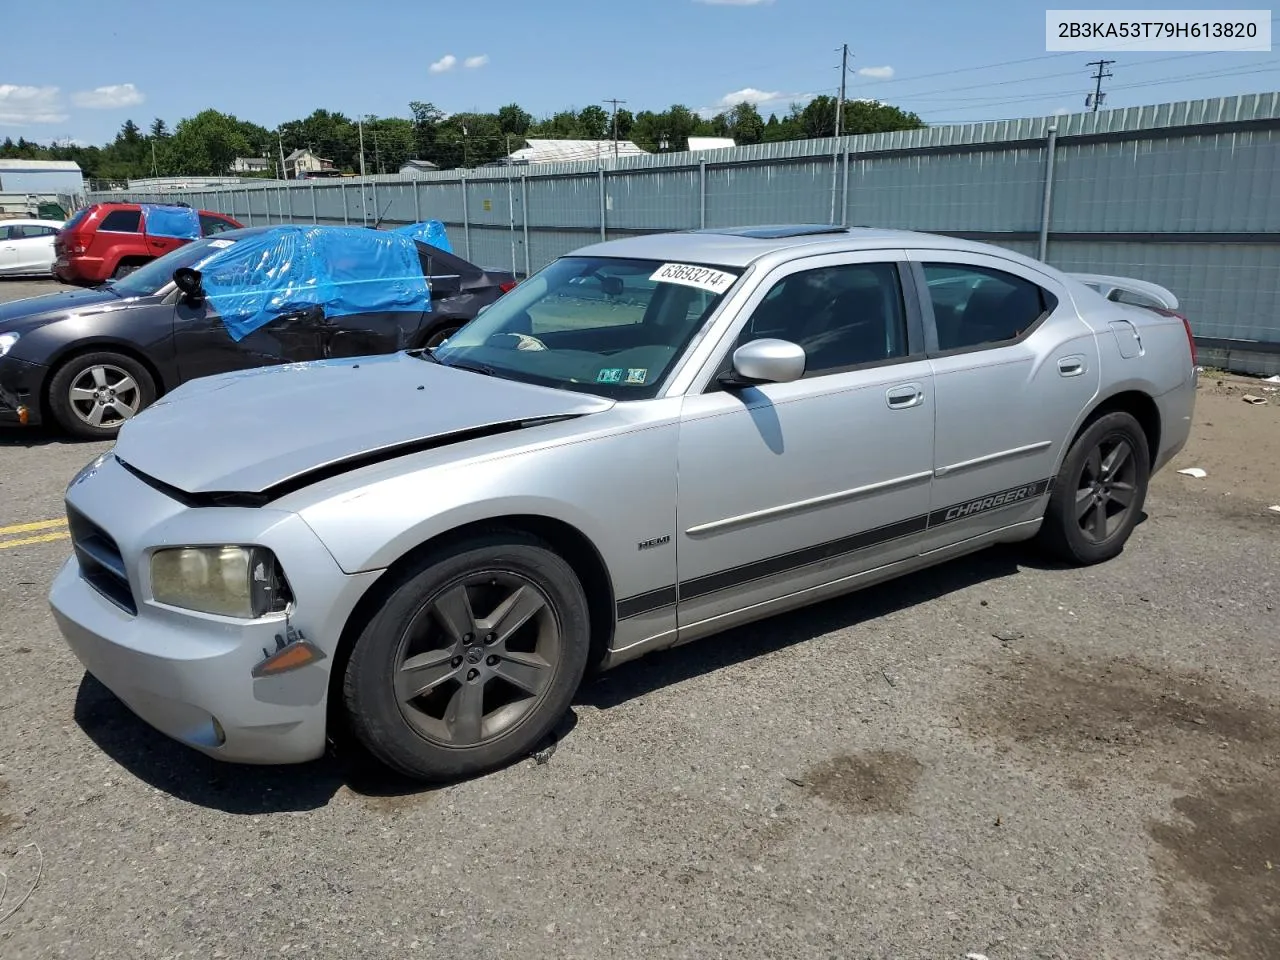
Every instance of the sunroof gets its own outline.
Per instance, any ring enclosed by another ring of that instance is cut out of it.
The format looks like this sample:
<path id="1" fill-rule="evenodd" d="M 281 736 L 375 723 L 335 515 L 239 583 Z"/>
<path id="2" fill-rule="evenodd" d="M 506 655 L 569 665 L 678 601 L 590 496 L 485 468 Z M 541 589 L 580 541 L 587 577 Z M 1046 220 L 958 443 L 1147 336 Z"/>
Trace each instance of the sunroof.
<path id="1" fill-rule="evenodd" d="M 842 226 L 822 224 L 795 224 L 791 225 L 777 225 L 710 228 L 692 231 L 698 233 L 706 233 L 736 236 L 759 239 L 775 239 L 816 235 L 848 233 L 848 229 Z"/>

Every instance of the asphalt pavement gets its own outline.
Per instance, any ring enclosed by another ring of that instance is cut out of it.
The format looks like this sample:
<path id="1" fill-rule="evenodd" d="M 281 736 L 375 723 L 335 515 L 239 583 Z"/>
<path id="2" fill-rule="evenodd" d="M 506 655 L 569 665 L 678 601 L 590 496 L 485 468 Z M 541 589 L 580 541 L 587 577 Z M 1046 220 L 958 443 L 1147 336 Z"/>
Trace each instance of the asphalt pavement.
<path id="1" fill-rule="evenodd" d="M 60 502 L 67 479 L 106 446 L 17 431 L 0 434 L 0 956 L 6 960 L 53 957 L 630 958 L 1135 958 L 1280 958 L 1280 672 L 1277 591 L 1280 581 L 1280 478 L 1271 500 L 1232 480 L 1232 424 L 1248 416 L 1280 433 L 1280 398 L 1256 408 L 1205 387 L 1191 446 L 1154 484 L 1143 521 L 1120 559 L 1088 569 L 1060 569 L 1025 549 L 1000 549 L 626 665 L 583 689 L 553 748 L 488 777 L 432 791 L 330 759 L 291 769 L 224 766 L 179 746 L 144 726 L 82 670 L 60 639 L 46 606 L 48 584 L 68 554 Z M 1217 452 L 1211 487 L 1175 473 L 1209 445 Z"/>

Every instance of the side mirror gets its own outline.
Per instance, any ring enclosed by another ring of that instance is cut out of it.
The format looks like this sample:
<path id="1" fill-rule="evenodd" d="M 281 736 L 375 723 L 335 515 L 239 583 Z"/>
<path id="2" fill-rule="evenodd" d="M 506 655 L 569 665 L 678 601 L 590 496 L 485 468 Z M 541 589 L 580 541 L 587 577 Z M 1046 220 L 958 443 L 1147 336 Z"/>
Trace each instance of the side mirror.
<path id="1" fill-rule="evenodd" d="M 778 339 L 765 338 L 748 342 L 735 350 L 732 359 L 732 373 L 726 377 L 722 377 L 720 382 L 727 386 L 744 386 L 756 383 L 785 383 L 800 379 L 804 374 L 807 358 L 803 348 L 794 343 Z"/>
<path id="2" fill-rule="evenodd" d="M 173 279 L 176 286 L 191 303 L 200 303 L 204 297 L 202 286 L 202 278 L 200 272 L 188 267 L 181 267 L 174 270 Z"/>

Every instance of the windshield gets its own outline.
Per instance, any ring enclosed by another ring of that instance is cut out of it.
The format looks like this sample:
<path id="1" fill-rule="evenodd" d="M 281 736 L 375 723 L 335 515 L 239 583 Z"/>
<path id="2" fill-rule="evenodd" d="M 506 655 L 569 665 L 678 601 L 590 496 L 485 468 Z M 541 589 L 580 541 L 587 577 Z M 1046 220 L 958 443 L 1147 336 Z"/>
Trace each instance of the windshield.
<path id="1" fill-rule="evenodd" d="M 567 257 L 557 260 L 508 293 L 432 353 L 441 363 L 472 368 L 501 377 L 622 399 L 652 399 L 670 369 L 740 275 L 738 270 L 659 261 L 597 257 Z"/>
<path id="2" fill-rule="evenodd" d="M 181 267 L 199 268 L 206 261 L 235 243 L 231 238 L 219 237 L 194 240 L 147 264 L 121 279 L 110 284 L 110 290 L 123 297 L 140 297 L 153 295 L 171 281 L 175 270 Z"/>

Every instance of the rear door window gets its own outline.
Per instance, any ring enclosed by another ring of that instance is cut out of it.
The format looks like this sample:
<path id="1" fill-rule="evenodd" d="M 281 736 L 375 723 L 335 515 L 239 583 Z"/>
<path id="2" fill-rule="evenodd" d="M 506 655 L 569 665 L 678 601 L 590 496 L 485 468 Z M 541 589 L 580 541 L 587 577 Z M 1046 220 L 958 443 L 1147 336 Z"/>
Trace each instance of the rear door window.
<path id="1" fill-rule="evenodd" d="M 130 233 L 140 232 L 141 216 L 141 210 L 115 210 L 107 214 L 100 223 L 98 229 L 102 231 Z"/>
<path id="2" fill-rule="evenodd" d="M 199 217 L 202 235 L 208 237 L 229 230 L 237 228 L 231 222 L 220 217 L 206 214 L 200 214 Z"/>

